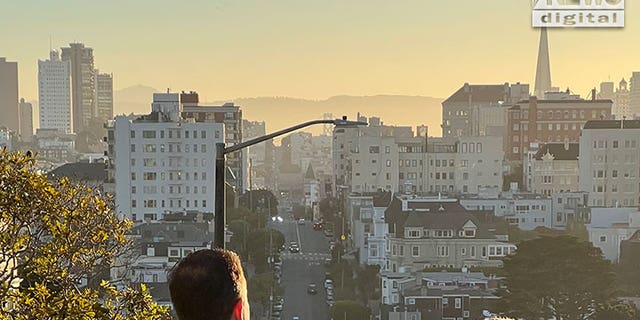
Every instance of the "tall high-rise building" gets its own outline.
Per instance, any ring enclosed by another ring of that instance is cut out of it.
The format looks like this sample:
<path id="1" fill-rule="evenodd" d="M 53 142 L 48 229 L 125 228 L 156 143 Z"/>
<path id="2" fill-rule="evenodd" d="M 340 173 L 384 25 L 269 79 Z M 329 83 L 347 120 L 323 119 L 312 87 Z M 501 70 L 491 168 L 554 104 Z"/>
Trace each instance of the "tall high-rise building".
<path id="1" fill-rule="evenodd" d="M 617 120 L 628 119 L 633 119 L 633 114 L 630 110 L 629 106 L 630 90 L 629 92 L 627 81 L 623 78 L 619 83 L 618 89 L 616 90 L 615 95 L 613 100 L 614 102 L 612 109 L 612 113 Z"/>
<path id="2" fill-rule="evenodd" d="M 69 47 L 62 48 L 62 53 L 61 57 L 63 61 L 69 61 L 71 73 L 72 92 L 73 128 L 74 132 L 80 132 L 88 126 L 90 121 L 95 115 L 96 78 L 94 64 L 93 49 L 88 47 L 81 43 L 70 43 Z"/>
<path id="3" fill-rule="evenodd" d="M 539 47 L 537 65 L 534 91 L 534 95 L 540 99 L 545 96 L 545 92 L 550 91 L 552 87 L 550 67 L 550 61 L 548 41 L 547 32 L 546 28 L 541 28 L 540 40 Z"/>
<path id="4" fill-rule="evenodd" d="M 18 103 L 18 71 L 17 62 L 12 62 L 6 61 L 6 58 L 0 56 L 0 126 L 4 126 L 18 134 L 20 125 Z"/>
<path id="5" fill-rule="evenodd" d="M 110 164 L 107 171 L 110 177 L 115 177 L 116 198 L 115 202 L 117 211 L 133 221 L 160 220 L 168 213 L 213 213 L 215 197 L 215 164 L 216 144 L 224 141 L 224 125 L 220 123 L 204 123 L 182 118 L 181 113 L 182 107 L 177 93 L 154 93 L 151 113 L 132 120 L 124 116 L 117 116 L 108 129 L 107 138 L 109 146 Z"/>
<path id="6" fill-rule="evenodd" d="M 32 141 L 33 135 L 33 108 L 31 103 L 27 102 L 21 97 L 19 106 L 20 112 L 20 139 L 25 142 L 28 142 Z"/>
<path id="7" fill-rule="evenodd" d="M 69 61 L 61 61 L 57 51 L 51 51 L 49 60 L 44 61 L 38 60 L 38 78 L 39 100 L 39 127 L 42 129 L 56 129 L 64 133 L 72 133 L 71 92 L 71 73 Z"/>
<path id="8" fill-rule="evenodd" d="M 113 119 L 113 75 L 105 73 L 99 73 L 96 71 L 97 76 L 96 77 L 97 81 L 96 90 L 96 118 L 100 119 L 101 121 L 105 121 Z"/>
<path id="9" fill-rule="evenodd" d="M 630 83 L 629 107 L 629 112 L 635 117 L 640 117 L 640 72 L 633 72 Z"/>

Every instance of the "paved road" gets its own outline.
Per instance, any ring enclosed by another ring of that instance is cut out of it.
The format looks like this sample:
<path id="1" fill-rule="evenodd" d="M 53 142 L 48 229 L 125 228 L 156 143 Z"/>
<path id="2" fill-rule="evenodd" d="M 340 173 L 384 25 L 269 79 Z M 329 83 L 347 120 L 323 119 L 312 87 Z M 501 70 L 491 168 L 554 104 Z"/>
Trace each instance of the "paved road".
<path id="1" fill-rule="evenodd" d="M 287 249 L 281 256 L 283 262 L 282 271 L 282 280 L 281 285 L 285 288 L 284 307 L 281 320 L 290 320 L 294 316 L 298 316 L 302 320 L 329 320 L 329 311 L 326 302 L 326 294 L 323 287 L 325 270 L 324 260 L 329 257 L 328 243 L 322 232 L 313 230 L 312 224 L 308 222 L 304 225 L 299 225 L 290 219 L 286 219 L 283 223 L 272 223 L 271 226 L 284 234 L 287 244 L 292 241 L 299 242 L 301 253 L 289 253 Z M 307 290 L 309 283 L 316 283 L 319 292 L 315 295 L 308 294 Z"/>

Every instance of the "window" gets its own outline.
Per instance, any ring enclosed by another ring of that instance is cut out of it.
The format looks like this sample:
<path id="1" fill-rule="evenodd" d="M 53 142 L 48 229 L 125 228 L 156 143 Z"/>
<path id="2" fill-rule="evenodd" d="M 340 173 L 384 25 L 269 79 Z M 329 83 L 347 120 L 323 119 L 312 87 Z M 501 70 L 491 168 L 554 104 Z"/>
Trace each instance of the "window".
<path id="1" fill-rule="evenodd" d="M 206 180 L 206 172 L 202 172 L 201 176 L 202 180 Z"/>
<path id="2" fill-rule="evenodd" d="M 146 152 L 151 153 L 155 153 L 156 151 L 156 145 L 154 144 L 146 144 L 143 149 L 145 153 Z"/>
<path id="3" fill-rule="evenodd" d="M 133 138 L 131 139 L 135 138 L 135 131 L 131 130 L 133 131 L 130 131 L 130 138 Z"/>
<path id="4" fill-rule="evenodd" d="M 600 242 L 606 242 L 607 240 L 607 239 L 606 235 L 601 235 L 600 238 Z"/>
<path id="5" fill-rule="evenodd" d="M 385 146 L 385 153 L 390 153 L 390 146 Z"/>
<path id="6" fill-rule="evenodd" d="M 202 144 L 201 147 L 201 152 L 204 153 L 206 152 L 206 144 Z"/>
<path id="7" fill-rule="evenodd" d="M 152 158 L 146 158 L 143 160 L 144 166 L 145 167 L 155 167 L 156 165 L 156 160 Z"/>
<path id="8" fill-rule="evenodd" d="M 449 256 L 449 246 L 438 246 L 437 249 L 437 255 L 440 257 L 445 257 Z"/>
<path id="9" fill-rule="evenodd" d="M 137 204 L 137 201 L 134 199 L 132 199 L 131 202 L 131 206 L 132 208 L 136 208 Z"/>
<path id="10" fill-rule="evenodd" d="M 134 194 L 136 193 L 136 186 L 132 186 L 131 189 L 131 193 Z"/>
<path id="11" fill-rule="evenodd" d="M 414 257 L 418 257 L 420 255 L 420 251 L 418 246 L 412 246 L 412 256 Z"/>
<path id="12" fill-rule="evenodd" d="M 152 130 L 144 130 L 143 133 L 143 138 L 148 139 L 152 138 L 156 138 L 156 131 Z"/>
<path id="13" fill-rule="evenodd" d="M 379 153 L 380 151 L 380 147 L 378 146 L 370 146 L 369 149 L 369 153 Z"/>
<path id="14" fill-rule="evenodd" d="M 136 150 L 135 145 L 136 144 L 131 144 L 130 147 L 130 152 L 135 152 L 135 148 Z"/>
<path id="15" fill-rule="evenodd" d="M 455 307 L 456 309 L 460 309 L 461 307 L 461 298 L 455 298 Z"/>
<path id="16" fill-rule="evenodd" d="M 143 175 L 143 180 L 156 180 L 157 176 L 158 175 L 154 172 L 144 172 Z"/>
<path id="17" fill-rule="evenodd" d="M 614 140 L 612 144 L 613 146 L 613 148 L 618 148 L 619 146 L 619 142 L 618 140 Z"/>
<path id="18" fill-rule="evenodd" d="M 479 153 L 482 153 L 482 143 L 477 143 L 476 151 Z"/>
<path id="19" fill-rule="evenodd" d="M 131 174 L 131 180 L 134 181 L 136 180 L 136 174 L 137 173 L 133 172 Z"/>

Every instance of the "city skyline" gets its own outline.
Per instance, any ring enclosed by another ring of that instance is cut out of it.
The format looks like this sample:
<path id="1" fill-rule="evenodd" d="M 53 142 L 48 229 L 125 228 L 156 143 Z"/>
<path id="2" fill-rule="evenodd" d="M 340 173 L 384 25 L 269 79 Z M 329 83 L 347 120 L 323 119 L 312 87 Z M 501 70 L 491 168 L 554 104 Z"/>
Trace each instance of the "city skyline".
<path id="1" fill-rule="evenodd" d="M 6 4 L 7 12 L 15 12 L 12 16 L 0 16 L 15 28 L 0 30 L 5 46 L 0 46 L 0 52 L 10 61 L 18 61 L 20 96 L 30 100 L 37 100 L 37 60 L 47 58 L 49 45 L 57 49 L 77 40 L 95 49 L 96 64 L 115 74 L 114 90 L 141 84 L 161 89 L 169 87 L 173 90 L 194 89 L 207 101 L 263 96 L 284 96 L 319 99 L 342 94 L 355 95 L 397 94 L 445 98 L 465 82 L 473 83 L 534 82 L 539 32 L 530 27 L 530 3 L 504 0 L 481 3 L 473 1 L 431 3 L 409 0 L 398 3 L 356 1 L 345 3 L 337 1 L 301 3 L 285 0 L 267 4 L 254 1 L 235 2 L 224 0 L 176 7 L 163 2 L 127 4 L 125 13 L 119 1 L 100 4 L 77 1 L 66 7 L 42 1 Z M 640 68 L 640 61 L 633 58 L 640 46 L 632 40 L 640 37 L 640 27 L 633 17 L 640 14 L 636 4 L 628 2 L 626 28 L 619 30 L 549 29 L 550 58 L 554 85 L 586 96 L 592 88 L 602 81 L 618 82 Z M 101 21 L 77 15 L 83 11 L 100 11 Z M 486 15 L 476 12 L 490 12 L 493 19 L 487 22 Z M 460 23 L 445 19 L 460 15 Z M 39 14 L 32 14 L 37 5 Z M 119 24 L 108 23 L 114 18 Z M 45 25 L 39 21 L 54 21 Z"/>

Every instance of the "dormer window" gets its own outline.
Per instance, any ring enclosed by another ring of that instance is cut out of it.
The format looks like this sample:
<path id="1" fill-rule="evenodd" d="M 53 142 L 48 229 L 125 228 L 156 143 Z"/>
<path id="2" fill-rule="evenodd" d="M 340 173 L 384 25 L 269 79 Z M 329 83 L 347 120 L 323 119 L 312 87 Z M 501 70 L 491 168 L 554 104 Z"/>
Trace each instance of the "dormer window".
<path id="1" fill-rule="evenodd" d="M 476 233 L 476 230 L 474 229 L 467 229 L 465 230 L 464 231 L 464 237 L 475 237 Z"/>
<path id="2" fill-rule="evenodd" d="M 437 238 L 449 238 L 453 237 L 453 231 L 451 230 L 435 230 L 434 232 L 434 236 Z"/>
<path id="3" fill-rule="evenodd" d="M 407 229 L 406 232 L 406 237 L 409 238 L 421 238 L 422 234 L 422 230 L 418 228 L 414 228 L 416 229 Z"/>

